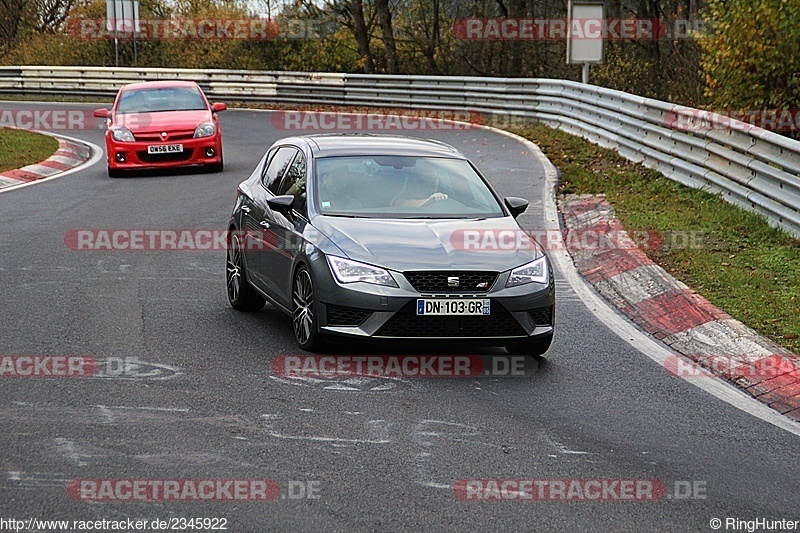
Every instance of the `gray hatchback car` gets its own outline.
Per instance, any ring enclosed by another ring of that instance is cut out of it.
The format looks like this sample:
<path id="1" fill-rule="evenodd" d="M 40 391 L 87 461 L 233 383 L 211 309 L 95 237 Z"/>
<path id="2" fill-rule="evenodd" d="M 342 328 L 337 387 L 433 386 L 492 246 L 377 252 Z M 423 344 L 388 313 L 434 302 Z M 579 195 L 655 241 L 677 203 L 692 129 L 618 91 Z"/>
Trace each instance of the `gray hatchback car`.
<path id="1" fill-rule="evenodd" d="M 226 280 L 229 301 L 236 310 L 259 311 L 267 301 L 292 317 L 296 341 L 303 350 L 322 350 L 325 341 L 343 337 L 419 341 L 464 341 L 472 345 L 503 346 L 512 354 L 542 355 L 550 346 L 554 329 L 555 288 L 551 266 L 540 246 L 514 220 L 528 207 L 525 200 L 512 197 L 501 199 L 473 164 L 455 148 L 440 142 L 403 137 L 349 134 L 345 135 L 314 135 L 282 139 L 270 147 L 248 179 L 240 184 L 229 225 Z"/>

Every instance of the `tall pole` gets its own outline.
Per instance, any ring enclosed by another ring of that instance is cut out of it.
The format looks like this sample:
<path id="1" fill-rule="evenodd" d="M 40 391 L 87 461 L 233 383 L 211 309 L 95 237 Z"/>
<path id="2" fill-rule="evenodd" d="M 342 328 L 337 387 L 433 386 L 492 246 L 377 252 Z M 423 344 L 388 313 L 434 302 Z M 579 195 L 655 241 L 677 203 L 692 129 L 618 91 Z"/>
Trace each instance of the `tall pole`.
<path id="1" fill-rule="evenodd" d="M 119 61 L 118 38 L 118 33 L 116 4 L 116 0 L 111 0 L 113 7 L 112 11 L 113 15 L 112 22 L 114 30 L 114 39 L 115 55 L 115 59 L 116 67 L 119 67 Z"/>
<path id="2" fill-rule="evenodd" d="M 135 0 L 131 0 L 132 14 L 133 27 L 132 28 L 133 35 L 134 53 L 134 66 L 137 67 L 138 65 L 137 35 L 138 19 L 138 4 Z"/>

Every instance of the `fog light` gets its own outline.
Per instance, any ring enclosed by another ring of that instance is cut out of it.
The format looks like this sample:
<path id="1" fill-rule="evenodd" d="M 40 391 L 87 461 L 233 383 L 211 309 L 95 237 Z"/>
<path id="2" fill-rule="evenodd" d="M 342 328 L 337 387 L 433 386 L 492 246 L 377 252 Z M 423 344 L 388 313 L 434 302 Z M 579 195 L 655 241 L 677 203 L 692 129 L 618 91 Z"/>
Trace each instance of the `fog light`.
<path id="1" fill-rule="evenodd" d="M 205 152 L 206 157 L 210 158 L 215 156 L 216 151 L 212 148 L 207 148 Z"/>
<path id="2" fill-rule="evenodd" d="M 126 157 L 124 153 L 118 152 L 115 157 L 116 161 L 119 162 L 124 162 L 126 161 Z"/>

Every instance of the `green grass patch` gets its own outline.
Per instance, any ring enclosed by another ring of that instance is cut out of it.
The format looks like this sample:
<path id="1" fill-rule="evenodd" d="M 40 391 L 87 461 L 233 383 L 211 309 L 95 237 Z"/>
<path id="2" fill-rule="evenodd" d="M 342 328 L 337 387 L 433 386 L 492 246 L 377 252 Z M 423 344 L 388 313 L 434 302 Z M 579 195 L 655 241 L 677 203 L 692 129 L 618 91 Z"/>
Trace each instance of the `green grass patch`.
<path id="1" fill-rule="evenodd" d="M 645 250 L 651 259 L 733 317 L 796 353 L 800 350 L 800 241 L 768 225 L 763 218 L 727 203 L 718 196 L 683 186 L 644 166 L 630 162 L 614 151 L 601 148 L 583 139 L 541 124 L 533 124 L 515 132 L 535 142 L 562 172 L 561 194 L 605 194 L 628 231 L 656 231 L 668 236 L 672 232 L 696 232 L 699 237 L 695 246 Z"/>
<path id="2" fill-rule="evenodd" d="M 51 137 L 28 131 L 4 128 L 0 128 L 0 172 L 15 169 L 39 162 L 52 156 L 58 148 L 58 141 Z"/>

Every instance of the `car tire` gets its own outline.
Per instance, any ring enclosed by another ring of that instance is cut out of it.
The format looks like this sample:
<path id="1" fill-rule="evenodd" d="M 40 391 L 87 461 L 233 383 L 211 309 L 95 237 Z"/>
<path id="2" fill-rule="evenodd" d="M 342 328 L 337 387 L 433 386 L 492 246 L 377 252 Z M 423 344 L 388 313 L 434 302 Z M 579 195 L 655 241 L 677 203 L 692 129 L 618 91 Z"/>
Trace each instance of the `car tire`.
<path id="1" fill-rule="evenodd" d="M 319 351 L 324 345 L 324 340 L 318 330 L 318 311 L 319 307 L 316 301 L 313 280 L 309 271 L 305 266 L 301 266 L 295 275 L 292 286 L 292 321 L 296 342 L 301 349 L 308 351 Z"/>
<path id="2" fill-rule="evenodd" d="M 552 333 L 546 336 L 538 337 L 522 341 L 514 344 L 506 345 L 507 352 L 512 355 L 527 355 L 533 357 L 539 357 L 546 353 L 550 346 L 554 335 Z"/>
<path id="3" fill-rule="evenodd" d="M 124 171 L 115 169 L 108 167 L 107 172 L 108 170 L 108 176 L 112 178 L 116 178 L 123 177 L 124 175 Z"/>
<path id="4" fill-rule="evenodd" d="M 254 290 L 247 279 L 243 248 L 236 231 L 231 231 L 228 238 L 226 269 L 226 283 L 229 302 L 234 309 L 241 311 L 259 311 L 265 304 L 265 299 Z"/>

